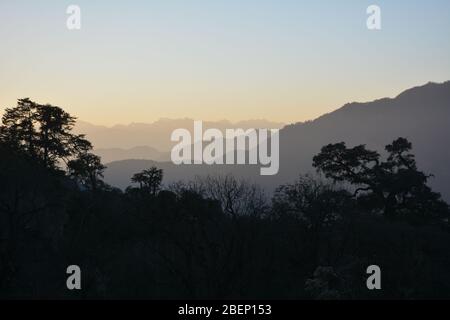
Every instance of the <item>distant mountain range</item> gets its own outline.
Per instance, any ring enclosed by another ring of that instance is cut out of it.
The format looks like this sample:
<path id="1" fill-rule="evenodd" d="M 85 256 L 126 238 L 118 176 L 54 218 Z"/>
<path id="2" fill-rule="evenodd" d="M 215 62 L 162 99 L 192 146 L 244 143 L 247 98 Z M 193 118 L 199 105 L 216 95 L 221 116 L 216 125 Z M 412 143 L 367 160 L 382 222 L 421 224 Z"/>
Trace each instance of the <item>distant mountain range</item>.
<path id="1" fill-rule="evenodd" d="M 312 121 L 285 126 L 280 132 L 280 170 L 277 176 L 259 177 L 259 166 L 226 166 L 188 165 L 176 166 L 169 162 L 157 162 L 146 160 L 129 160 L 117 161 L 107 164 L 108 168 L 105 173 L 105 178 L 108 183 L 123 188 L 129 185 L 129 180 L 132 174 L 150 166 L 155 165 L 165 170 L 165 182 L 191 179 L 196 175 L 223 173 L 230 173 L 251 179 L 271 190 L 280 184 L 291 181 L 301 173 L 313 173 L 312 158 L 326 144 L 344 141 L 350 146 L 363 144 L 382 153 L 384 146 L 401 136 L 409 139 L 413 144 L 413 152 L 416 156 L 419 168 L 436 176 L 430 182 L 435 189 L 441 192 L 446 199 L 450 200 L 450 81 L 443 83 L 431 83 L 407 90 L 394 98 L 386 98 L 366 103 L 350 103 L 335 111 L 320 117 Z M 192 120 L 184 120 L 183 126 L 192 126 Z M 139 143 L 146 137 L 140 137 L 135 143 Z M 132 132 L 137 135 L 137 129 Z M 273 127 L 273 123 L 266 126 Z M 124 141 L 118 139 L 117 143 Z"/>
<path id="2" fill-rule="evenodd" d="M 101 157 L 103 163 L 107 163 L 117 161 L 131 159 L 151 160 L 160 161 L 170 161 L 170 152 L 162 152 L 154 148 L 147 146 L 137 146 L 139 147 L 128 148 L 130 149 L 120 148 L 99 148 L 94 150 L 95 154 Z"/>
<path id="3" fill-rule="evenodd" d="M 173 144 L 170 140 L 171 134 L 175 129 L 182 128 L 192 129 L 194 120 L 189 118 L 181 119 L 168 119 L 164 118 L 152 123 L 134 123 L 127 125 L 116 125 L 111 127 L 95 125 L 82 121 L 77 121 L 74 132 L 86 134 L 88 139 L 92 142 L 96 150 L 102 150 L 99 153 L 112 156 L 116 150 L 120 156 L 123 151 L 135 152 L 137 150 L 129 150 L 138 147 L 140 153 L 150 155 L 150 159 L 154 160 L 155 152 L 162 152 L 163 154 L 171 150 Z M 203 121 L 203 125 L 205 129 L 212 128 L 216 128 L 220 130 L 239 128 L 245 129 L 252 128 L 265 128 L 278 129 L 284 127 L 285 123 L 274 122 L 266 120 L 251 120 L 236 122 L 232 122 L 225 120 L 220 121 Z M 152 147 L 146 151 L 140 146 Z"/>

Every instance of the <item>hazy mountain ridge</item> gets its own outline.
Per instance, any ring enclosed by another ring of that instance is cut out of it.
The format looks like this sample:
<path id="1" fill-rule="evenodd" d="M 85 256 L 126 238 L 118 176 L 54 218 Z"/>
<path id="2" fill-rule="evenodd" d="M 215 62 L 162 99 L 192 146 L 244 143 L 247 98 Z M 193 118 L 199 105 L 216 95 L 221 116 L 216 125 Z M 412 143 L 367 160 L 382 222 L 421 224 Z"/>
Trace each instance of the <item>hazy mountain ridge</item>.
<path id="1" fill-rule="evenodd" d="M 349 103 L 333 112 L 323 115 L 315 120 L 286 126 L 280 132 L 280 170 L 278 175 L 270 177 L 261 177 L 254 166 L 232 166 L 228 168 L 221 166 L 175 166 L 169 163 L 163 164 L 166 171 L 166 182 L 181 179 L 189 179 L 198 174 L 215 172 L 219 173 L 230 172 L 238 176 L 252 179 L 272 190 L 280 184 L 293 180 L 298 174 L 315 172 L 311 165 L 313 156 L 326 144 L 344 141 L 349 145 L 366 144 L 368 148 L 382 152 L 385 146 L 400 136 L 408 138 L 413 144 L 413 152 L 416 156 L 420 169 L 436 176 L 430 181 L 432 186 L 442 193 L 446 199 L 450 199 L 450 166 L 450 151 L 447 146 L 450 135 L 450 81 L 440 84 L 432 83 L 406 90 L 394 98 L 386 98 L 364 103 Z M 128 161 L 109 164 L 106 173 L 106 181 L 121 187 L 128 185 L 129 178 L 133 173 L 150 165 L 151 162 L 134 162 L 132 167 Z"/>
<path id="2" fill-rule="evenodd" d="M 170 139 L 172 132 L 176 129 L 181 128 L 185 128 L 192 131 L 194 120 L 189 118 L 179 119 L 171 119 L 163 118 L 151 123 L 132 123 L 128 125 L 115 125 L 111 127 L 96 125 L 82 121 L 78 121 L 75 130 L 78 133 L 86 134 L 87 138 L 93 143 L 95 149 L 130 149 L 139 146 L 147 146 L 157 150 L 163 153 L 170 151 L 173 145 Z M 245 129 L 254 128 L 263 128 L 278 129 L 282 128 L 285 124 L 266 120 L 249 120 L 237 122 L 233 122 L 226 120 L 220 121 L 203 121 L 203 129 L 214 128 L 221 130 L 239 128 Z"/>
<path id="3" fill-rule="evenodd" d="M 94 152 L 96 155 L 100 156 L 103 162 L 105 163 L 130 159 L 140 159 L 160 161 L 170 161 L 170 152 L 162 152 L 154 148 L 147 146 L 137 146 L 139 147 L 128 148 L 130 149 L 120 148 L 104 148 L 95 149 Z"/>

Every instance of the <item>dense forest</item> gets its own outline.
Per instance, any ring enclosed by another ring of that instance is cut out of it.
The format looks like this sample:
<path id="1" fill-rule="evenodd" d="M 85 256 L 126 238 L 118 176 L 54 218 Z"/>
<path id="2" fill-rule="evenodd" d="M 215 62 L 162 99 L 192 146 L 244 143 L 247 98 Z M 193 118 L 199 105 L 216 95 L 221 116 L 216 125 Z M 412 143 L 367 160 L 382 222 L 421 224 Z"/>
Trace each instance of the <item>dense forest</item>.
<path id="1" fill-rule="evenodd" d="M 99 157 L 92 153 L 92 146 L 85 136 L 72 133 L 76 119 L 59 107 L 38 104 L 28 99 L 20 99 L 16 107 L 5 109 L 0 130 L 0 298 L 116 299 L 202 299 L 388 299 L 450 298 L 450 250 L 449 206 L 426 184 L 432 176 L 419 170 L 414 157 L 412 143 L 404 138 L 392 137 L 393 141 L 383 151 L 368 150 L 364 145 L 349 147 L 344 143 L 326 145 L 311 161 L 317 170 L 317 176 L 299 176 L 296 182 L 280 186 L 272 196 L 256 185 L 229 175 L 201 177 L 168 185 L 163 184 L 164 172 L 154 166 L 130 177 L 130 186 L 124 191 L 107 185 L 102 179 L 105 168 Z M 66 267 L 77 264 L 82 269 L 82 290 L 68 291 Z M 382 290 L 368 290 L 366 268 L 376 264 L 382 269 Z"/>

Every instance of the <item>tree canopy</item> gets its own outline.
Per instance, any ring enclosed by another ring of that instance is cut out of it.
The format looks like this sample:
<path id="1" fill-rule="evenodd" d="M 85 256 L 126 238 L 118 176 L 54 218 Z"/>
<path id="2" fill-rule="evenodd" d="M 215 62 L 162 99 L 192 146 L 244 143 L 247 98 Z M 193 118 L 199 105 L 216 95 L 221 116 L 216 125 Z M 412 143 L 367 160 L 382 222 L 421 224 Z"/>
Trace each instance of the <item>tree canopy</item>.
<path id="1" fill-rule="evenodd" d="M 58 107 L 37 104 L 28 99 L 20 99 L 16 108 L 6 109 L 0 128 L 0 265 L 0 298 L 110 299 L 125 298 L 150 299 L 307 299 L 450 298 L 450 278 L 446 275 L 450 267 L 448 205 L 427 184 L 431 176 L 419 170 L 412 151 L 412 143 L 401 137 L 387 145 L 382 155 L 361 145 L 349 148 L 344 142 L 325 146 L 313 160 L 314 165 L 327 179 L 320 180 L 318 176 L 301 176 L 292 183 L 281 185 L 271 197 L 260 186 L 231 175 L 199 177 L 192 181 L 177 182 L 168 187 L 162 185 L 164 171 L 154 166 L 131 176 L 132 185 L 125 192 L 109 187 L 102 180 L 105 168 L 86 137 L 72 133 L 76 119 Z M 75 263 L 83 269 L 83 291 L 68 291 L 63 284 L 67 266 Z M 364 277 L 369 263 L 390 271 L 383 277 L 383 290 L 368 291 Z"/>
<path id="2" fill-rule="evenodd" d="M 47 104 L 41 105 L 27 98 L 23 99 L 19 99 L 16 107 L 12 108 L 7 108 L 2 118 L 2 124 L 0 128 L 0 140 L 4 143 L 17 150 L 21 151 L 38 160 L 49 168 L 57 169 L 63 161 L 67 163 L 70 159 L 87 152 L 92 149 L 91 143 L 86 139 L 84 135 L 77 135 L 72 133 L 76 118 L 72 116 L 59 107 Z"/>
<path id="3" fill-rule="evenodd" d="M 400 137 L 384 148 L 387 153 L 387 159 L 383 161 L 379 153 L 375 151 L 367 150 L 365 146 L 361 145 L 351 148 L 347 148 L 344 142 L 324 146 L 319 154 L 313 158 L 313 165 L 328 178 L 334 181 L 347 183 L 354 187 L 354 196 L 373 210 L 380 210 L 387 217 L 395 217 L 408 215 L 414 218 L 430 219 L 435 218 L 448 218 L 449 212 L 448 206 L 441 198 L 440 194 L 432 191 L 427 183 L 430 176 L 418 170 L 414 156 L 411 152 L 412 144 L 406 139 Z"/>

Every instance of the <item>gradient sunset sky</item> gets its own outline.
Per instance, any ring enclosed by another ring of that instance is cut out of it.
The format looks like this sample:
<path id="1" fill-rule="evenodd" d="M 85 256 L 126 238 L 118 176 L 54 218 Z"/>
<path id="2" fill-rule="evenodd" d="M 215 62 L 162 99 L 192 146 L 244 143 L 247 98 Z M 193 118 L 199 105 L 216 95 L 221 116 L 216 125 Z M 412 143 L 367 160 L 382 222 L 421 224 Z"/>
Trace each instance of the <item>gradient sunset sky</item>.
<path id="1" fill-rule="evenodd" d="M 80 119 L 94 123 L 110 125 L 117 123 L 152 122 L 162 117 L 210 120 L 228 119 L 232 121 L 263 118 L 287 123 L 312 119 L 352 101 L 367 101 L 387 96 L 393 97 L 405 89 L 431 81 L 438 82 L 450 80 L 450 0 L 398 0 L 382 1 L 346 0 L 342 1 L 236 0 L 133 0 L 129 1 L 79 0 L 0 0 L 0 110 L 14 106 L 17 98 L 29 97 L 38 102 L 61 106 Z M 69 32 L 66 27 L 66 8 L 71 4 L 80 5 L 82 12 L 82 30 Z M 371 31 L 366 28 L 366 8 L 373 3 L 382 8 L 382 31 Z"/>

